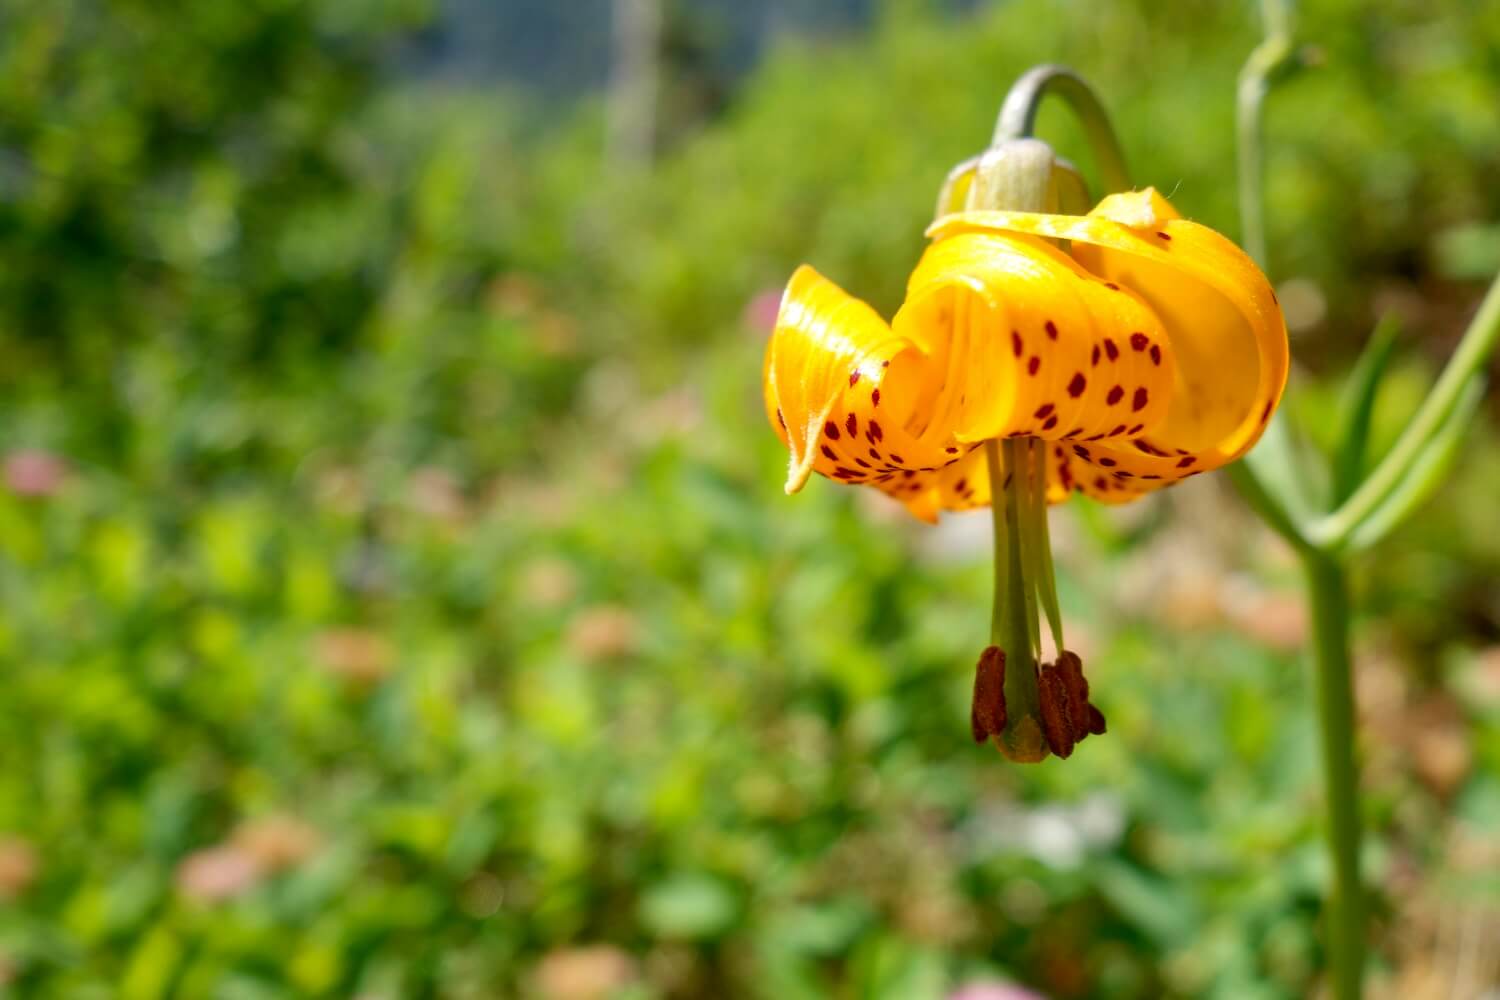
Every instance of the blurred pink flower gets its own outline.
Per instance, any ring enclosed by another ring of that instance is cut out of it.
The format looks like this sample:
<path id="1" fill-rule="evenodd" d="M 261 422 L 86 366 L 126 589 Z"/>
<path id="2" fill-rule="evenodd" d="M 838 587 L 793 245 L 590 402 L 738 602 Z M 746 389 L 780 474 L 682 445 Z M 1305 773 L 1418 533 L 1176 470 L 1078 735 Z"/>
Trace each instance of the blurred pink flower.
<path id="1" fill-rule="evenodd" d="M 260 880 L 262 868 L 254 857 L 236 846 L 217 846 L 196 851 L 184 859 L 178 867 L 176 874 L 177 888 L 185 895 L 194 900 L 207 903 L 218 903 L 242 894 L 255 886 Z"/>
<path id="2" fill-rule="evenodd" d="M 280 872 L 294 867 L 312 856 L 320 847 L 322 840 L 319 831 L 293 816 L 276 814 L 247 821 L 237 827 L 231 837 L 231 844 L 234 849 L 246 855 L 260 868 L 269 872 Z"/>
<path id="3" fill-rule="evenodd" d="M 536 993 L 547 1000 L 603 1000 L 633 982 L 638 977 L 635 962 L 629 954 L 612 945 L 590 945 L 556 949 L 543 956 L 535 971 Z"/>
<path id="4" fill-rule="evenodd" d="M 782 290 L 778 287 L 764 289 L 751 297 L 747 302 L 742 313 L 742 322 L 753 331 L 768 333 L 774 328 L 782 297 Z"/>
<path id="5" fill-rule="evenodd" d="M 1014 984 L 988 980 L 981 980 L 968 983 L 960 987 L 954 992 L 949 994 L 946 1000 L 1046 1000 L 1045 996 Z"/>
<path id="6" fill-rule="evenodd" d="M 567 629 L 566 641 L 571 651 L 583 659 L 592 662 L 610 660 L 626 656 L 635 651 L 639 643 L 641 629 L 636 617 L 627 607 L 611 604 L 599 604 L 583 610 L 572 619 Z"/>
<path id="7" fill-rule="evenodd" d="M 452 524 L 460 523 L 467 515 L 467 505 L 462 488 L 453 473 L 439 466 L 426 466 L 415 470 L 407 484 L 407 501 L 412 508 L 419 513 L 437 520 Z"/>
<path id="8" fill-rule="evenodd" d="M 354 687 L 370 687 L 385 678 L 394 663 L 395 650 L 387 639 L 376 631 L 354 626 L 327 629 L 316 637 L 314 643 L 314 657 L 329 672 Z"/>
<path id="9" fill-rule="evenodd" d="M 42 449 L 21 449 L 9 453 L 4 459 L 4 476 L 7 487 L 17 495 L 32 497 L 45 497 L 54 495 L 59 491 L 68 475 L 69 469 L 67 464 L 61 457 Z"/>
<path id="10" fill-rule="evenodd" d="M 26 889 L 34 880 L 38 867 L 36 852 L 30 842 L 19 837 L 0 837 L 0 902 L 13 899 Z"/>

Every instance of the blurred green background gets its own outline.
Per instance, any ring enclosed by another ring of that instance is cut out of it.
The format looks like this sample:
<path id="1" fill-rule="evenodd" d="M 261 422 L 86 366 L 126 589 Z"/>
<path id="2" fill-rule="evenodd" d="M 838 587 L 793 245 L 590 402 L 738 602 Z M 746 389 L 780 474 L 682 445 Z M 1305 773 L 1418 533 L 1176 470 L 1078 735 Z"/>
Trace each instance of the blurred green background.
<path id="1" fill-rule="evenodd" d="M 1294 998 L 1317 990 L 1325 866 L 1296 567 L 1215 476 L 1119 511 L 1074 503 L 1054 517 L 1065 613 L 1112 729 L 1064 763 L 1017 767 L 969 741 L 966 701 L 988 614 L 988 526 L 983 516 L 922 527 L 870 497 L 820 481 L 792 500 L 780 493 L 784 456 L 759 407 L 760 355 L 781 282 L 805 260 L 888 312 L 898 301 L 944 171 L 985 144 L 1003 90 L 1029 64 L 1060 59 L 1091 77 L 1114 113 L 1137 179 L 1170 192 L 1184 213 L 1234 234 L 1233 87 L 1260 28 L 1250 2 L 688 3 L 353 0 L 0 0 L 0 996 L 58 998 L 911 998 L 1100 997 Z M 1298 367 L 1287 407 L 1319 438 L 1353 358 L 1377 315 L 1402 318 L 1402 360 L 1377 413 L 1380 441 L 1399 429 L 1500 263 L 1500 5 L 1317 0 L 1298 15 L 1317 64 L 1274 92 L 1268 109 L 1271 270 L 1286 305 Z M 1478 998 L 1500 983 L 1500 440 L 1492 401 L 1448 488 L 1358 570 L 1358 675 L 1380 996 Z M 1040 131 L 1089 169 L 1072 123 L 1048 107 Z"/>

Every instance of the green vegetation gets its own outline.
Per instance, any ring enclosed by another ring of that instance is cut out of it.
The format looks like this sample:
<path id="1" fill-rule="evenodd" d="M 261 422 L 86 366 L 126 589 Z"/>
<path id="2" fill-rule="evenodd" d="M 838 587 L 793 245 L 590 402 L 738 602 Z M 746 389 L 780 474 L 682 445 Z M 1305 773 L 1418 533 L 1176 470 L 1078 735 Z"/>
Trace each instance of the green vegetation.
<path id="1" fill-rule="evenodd" d="M 785 499 L 780 448 L 760 409 L 761 308 L 803 259 L 888 311 L 898 300 L 944 171 L 985 143 L 1004 87 L 1041 58 L 1085 68 L 1113 110 L 1136 178 L 1168 190 L 1186 213 L 1234 234 L 1233 85 L 1259 30 L 1244 5 L 1016 1 L 956 19 L 891 2 L 868 37 L 782 44 L 718 117 L 680 135 L 645 177 L 605 173 L 597 113 L 400 79 L 392 53 L 423 12 L 405 3 L 0 3 L 0 449 L 0 996 L 52 998 L 587 997 L 590 976 L 623 997 L 932 998 L 976 979 L 1014 980 L 1050 997 L 1301 998 L 1315 988 L 1323 885 L 1315 743 L 1294 564 L 1214 476 L 1119 513 L 1076 503 L 1057 523 L 1061 601 L 1111 729 L 1065 762 L 1023 769 L 968 741 L 968 683 L 988 626 L 987 518 L 975 515 L 932 530 L 825 482 Z M 1323 62 L 1279 88 L 1268 103 L 1270 263 L 1293 322 L 1301 422 L 1334 433 L 1339 377 L 1381 312 L 1403 320 L 1394 376 L 1377 404 L 1372 449 L 1392 441 L 1500 260 L 1500 8 L 1308 3 L 1301 30 Z M 1500 538 L 1494 531 L 1500 445 L 1491 401 L 1449 486 L 1354 575 L 1369 618 L 1356 629 L 1378 977 L 1402 997 L 1476 994 L 1498 970 L 1463 950 L 1497 921 L 1500 817 Z M 1088 170 L 1085 147 L 1055 108 L 1040 126 Z"/>

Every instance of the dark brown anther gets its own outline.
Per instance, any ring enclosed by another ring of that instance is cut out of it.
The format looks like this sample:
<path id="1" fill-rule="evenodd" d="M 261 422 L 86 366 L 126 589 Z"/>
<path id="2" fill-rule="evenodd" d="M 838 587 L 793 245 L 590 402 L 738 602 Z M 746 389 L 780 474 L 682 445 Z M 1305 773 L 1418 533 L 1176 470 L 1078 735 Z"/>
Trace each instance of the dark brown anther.
<path id="1" fill-rule="evenodd" d="M 1089 733 L 1089 723 L 1088 684 L 1082 672 L 1081 660 L 1075 653 L 1065 650 L 1059 654 L 1054 668 L 1061 678 L 1066 691 L 1069 713 L 1074 741 L 1082 741 Z"/>
<path id="2" fill-rule="evenodd" d="M 1065 759 L 1072 754 L 1076 742 L 1074 725 L 1070 717 L 1068 689 L 1061 672 L 1054 664 L 1041 664 L 1038 675 L 1038 692 L 1042 731 L 1050 750 L 1060 758 Z"/>
<path id="3" fill-rule="evenodd" d="M 1100 710 L 1091 704 L 1087 705 L 1088 723 L 1088 732 L 1093 735 L 1101 735 L 1105 734 L 1107 730 L 1105 718 Z"/>
<path id="4" fill-rule="evenodd" d="M 997 646 L 991 645 L 983 651 L 977 663 L 971 712 L 972 730 L 976 743 L 985 743 L 991 735 L 998 735 L 1003 731 L 1007 719 L 1004 689 L 1006 654 Z"/>

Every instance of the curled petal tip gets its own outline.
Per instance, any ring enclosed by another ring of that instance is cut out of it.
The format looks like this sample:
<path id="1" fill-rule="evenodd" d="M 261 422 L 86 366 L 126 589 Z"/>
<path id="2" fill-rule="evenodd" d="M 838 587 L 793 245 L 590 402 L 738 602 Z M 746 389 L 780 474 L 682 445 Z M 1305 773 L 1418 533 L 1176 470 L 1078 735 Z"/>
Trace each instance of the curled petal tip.
<path id="1" fill-rule="evenodd" d="M 785 494 L 789 496 L 800 492 L 805 485 L 811 474 L 813 464 L 810 458 L 798 464 L 794 459 L 789 466 L 788 474 L 784 487 Z"/>
<path id="2" fill-rule="evenodd" d="M 1106 196 L 1090 214 L 1117 222 L 1131 228 L 1150 228 L 1181 217 L 1175 208 L 1152 186 L 1136 191 L 1120 192 Z"/>

